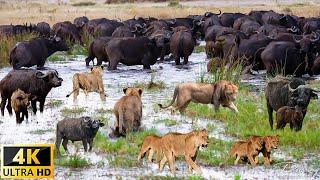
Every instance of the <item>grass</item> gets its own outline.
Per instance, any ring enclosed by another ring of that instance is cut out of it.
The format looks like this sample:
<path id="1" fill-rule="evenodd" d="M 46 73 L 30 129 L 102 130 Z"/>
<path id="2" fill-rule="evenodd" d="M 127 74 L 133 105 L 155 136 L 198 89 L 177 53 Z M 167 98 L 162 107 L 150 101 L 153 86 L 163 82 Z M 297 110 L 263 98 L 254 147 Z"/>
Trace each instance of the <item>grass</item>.
<path id="1" fill-rule="evenodd" d="M 228 158 L 228 153 L 230 148 L 232 144 L 232 142 L 230 142 L 219 140 L 214 138 L 210 138 L 209 141 L 208 147 L 203 150 L 198 152 L 197 161 L 198 161 L 207 165 L 214 166 L 218 166 L 222 164 L 224 164 L 227 158 L 228 160 L 226 163 L 229 164 L 232 164 L 233 160 L 233 159 L 228 159 Z"/>
<path id="2" fill-rule="evenodd" d="M 4 36 L 0 38 L 0 68 L 9 65 L 9 60 L 10 50 L 19 42 L 26 41 L 34 38 L 38 36 L 37 35 L 32 33 L 24 33 L 26 34 L 21 34 L 14 36 Z"/>
<path id="3" fill-rule="evenodd" d="M 78 155 L 73 155 L 69 157 L 63 157 L 55 158 L 54 160 L 54 164 L 60 166 L 72 168 L 82 168 L 90 166 L 90 164 L 86 159 L 81 157 Z"/>
<path id="4" fill-rule="evenodd" d="M 180 7 L 181 9 L 182 5 L 178 2 L 180 1 L 175 0 L 171 0 L 170 2 L 169 0 L 168 7 Z"/>
<path id="5" fill-rule="evenodd" d="M 51 108 L 55 108 L 60 107 L 63 103 L 63 101 L 62 100 L 52 99 L 53 100 L 49 100 L 47 104 L 45 105 Z"/>
<path id="6" fill-rule="evenodd" d="M 154 70 L 151 74 L 151 77 L 149 82 L 136 82 L 131 86 L 136 87 L 152 91 L 156 91 L 166 88 L 166 83 L 165 85 L 164 81 L 159 80 L 155 80 L 156 78 L 156 72 Z"/>
<path id="7" fill-rule="evenodd" d="M 60 111 L 62 116 L 67 117 L 71 117 L 69 116 L 74 117 L 80 115 L 85 112 L 86 112 L 85 108 L 81 107 L 76 107 L 70 108 L 66 107 L 64 108 Z"/>
<path id="8" fill-rule="evenodd" d="M 114 156 L 108 158 L 110 165 L 114 167 L 135 167 L 140 165 L 140 162 L 137 161 L 136 158 L 140 149 L 140 147 L 144 138 L 148 135 L 155 134 L 157 134 L 155 130 L 151 129 L 152 130 L 141 131 L 133 133 L 129 133 L 125 138 L 119 138 L 114 141 L 115 142 L 110 141 L 108 137 L 104 136 L 102 133 L 98 132 L 94 140 L 94 145 L 98 150 L 109 154 Z"/>
<path id="9" fill-rule="evenodd" d="M 36 129 L 38 130 L 30 131 L 31 134 L 36 134 L 41 135 L 47 133 L 49 131 L 53 131 L 53 129 L 50 130 L 46 129 L 47 130 L 40 129 Z"/>
<path id="10" fill-rule="evenodd" d="M 195 46 L 195 49 L 194 47 L 193 53 L 196 53 L 205 52 L 205 46 Z"/>
<path id="11" fill-rule="evenodd" d="M 77 55 L 81 55 L 86 56 L 88 55 L 88 51 L 87 48 L 84 47 L 78 44 L 74 44 L 76 45 L 73 45 L 71 49 L 68 51 L 68 55 L 73 55 L 73 56 Z"/>
<path id="12" fill-rule="evenodd" d="M 307 153 L 312 153 L 319 152 L 320 148 L 320 133 L 319 129 L 320 125 L 318 113 L 320 113 L 318 109 L 319 105 L 316 101 L 311 101 L 310 105 L 309 105 L 307 114 L 304 120 L 302 130 L 298 132 L 291 131 L 288 126 L 283 130 L 271 130 L 269 125 L 266 104 L 263 91 L 256 95 L 244 88 L 240 90 L 238 97 L 235 103 L 239 110 L 238 114 L 233 113 L 231 110 L 225 108 L 221 108 L 219 112 L 215 112 L 212 107 L 205 105 L 191 103 L 187 109 L 186 115 L 194 117 L 198 117 L 212 119 L 216 119 L 225 122 L 226 126 L 225 130 L 226 134 L 239 139 L 245 138 L 251 135 L 274 135 L 278 134 L 280 137 L 280 147 L 279 149 L 298 159 L 302 158 Z M 276 124 L 275 119 L 275 111 L 274 114 L 274 124 Z"/>
<path id="13" fill-rule="evenodd" d="M 65 56 L 63 55 L 59 52 L 53 54 L 47 58 L 47 61 L 52 62 L 62 62 L 66 60 Z"/>
<path id="14" fill-rule="evenodd" d="M 72 4 L 72 6 L 81 6 L 79 7 L 84 6 L 92 6 L 96 4 L 97 3 L 91 2 L 87 1 L 89 2 L 80 2 Z"/>
<path id="15" fill-rule="evenodd" d="M 173 126 L 178 124 L 178 121 L 176 120 L 171 119 L 167 118 L 161 120 L 159 120 L 155 123 L 164 123 L 166 127 L 167 126 Z"/>
<path id="16" fill-rule="evenodd" d="M 99 114 L 105 114 L 110 113 L 108 114 L 113 114 L 113 109 L 109 109 L 99 108 L 100 109 L 96 109 L 95 112 Z"/>
<path id="17" fill-rule="evenodd" d="M 228 60 L 223 60 L 222 59 L 223 63 L 221 63 L 220 67 L 214 66 L 212 67 L 210 72 L 208 76 L 206 72 L 206 68 L 203 67 L 200 71 L 198 77 L 197 82 L 204 83 L 213 83 L 220 80 L 226 80 L 231 81 L 237 85 L 239 85 L 241 80 L 241 75 L 243 68 L 243 67 L 240 62 L 241 62 L 240 58 L 239 60 L 231 65 L 229 65 L 225 62 L 228 62 Z"/>

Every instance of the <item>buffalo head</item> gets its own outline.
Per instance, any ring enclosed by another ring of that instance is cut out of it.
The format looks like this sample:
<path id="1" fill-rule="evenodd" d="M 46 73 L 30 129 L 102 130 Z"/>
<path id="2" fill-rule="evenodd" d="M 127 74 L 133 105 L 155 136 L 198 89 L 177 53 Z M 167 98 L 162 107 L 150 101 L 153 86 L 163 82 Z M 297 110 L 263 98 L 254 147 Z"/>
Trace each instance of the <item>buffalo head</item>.
<path id="1" fill-rule="evenodd" d="M 63 79 L 59 77 L 59 75 L 57 71 L 55 70 L 50 70 L 45 73 L 44 73 L 40 71 L 36 72 L 36 76 L 38 79 L 42 79 L 46 81 L 49 85 L 49 86 L 53 87 L 57 87 L 61 86 Z"/>
<path id="2" fill-rule="evenodd" d="M 320 92 L 310 88 L 305 85 L 301 85 L 294 89 L 290 87 L 290 84 L 288 84 L 289 92 L 289 97 L 288 106 L 294 107 L 295 106 L 304 107 L 302 108 L 307 108 L 308 105 L 311 99 L 317 99 L 318 97 L 319 96 L 315 93 L 318 92 Z"/>
<path id="3" fill-rule="evenodd" d="M 68 45 L 67 44 L 62 38 L 58 36 L 55 36 L 49 39 L 49 43 L 48 47 L 51 49 L 55 51 L 68 51 L 69 49 Z"/>

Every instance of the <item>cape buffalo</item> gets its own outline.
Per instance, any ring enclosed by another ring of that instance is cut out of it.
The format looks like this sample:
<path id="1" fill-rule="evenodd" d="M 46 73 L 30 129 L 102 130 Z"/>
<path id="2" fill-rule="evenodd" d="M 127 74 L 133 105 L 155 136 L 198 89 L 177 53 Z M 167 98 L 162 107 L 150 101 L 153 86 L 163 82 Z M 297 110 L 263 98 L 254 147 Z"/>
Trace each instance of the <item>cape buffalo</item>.
<path id="1" fill-rule="evenodd" d="M 180 65 L 180 57 L 183 57 L 184 59 L 184 64 L 187 64 L 188 62 L 188 58 L 191 54 L 193 51 L 195 45 L 195 41 L 193 38 L 191 33 L 187 31 L 180 31 L 173 33 L 173 34 L 170 40 L 170 50 L 174 57 L 176 65 Z"/>
<path id="2" fill-rule="evenodd" d="M 150 65 L 156 64 L 156 61 L 160 54 L 159 48 L 157 46 L 155 39 L 150 39 L 146 37 L 138 37 L 136 38 L 128 37 L 126 38 L 119 38 L 113 39 L 109 41 L 108 46 L 106 46 L 106 51 L 109 59 L 109 63 L 108 70 L 115 70 L 119 62 L 128 66 L 135 65 L 143 65 L 143 69 L 150 69 Z"/>
<path id="3" fill-rule="evenodd" d="M 85 16 L 81 16 L 83 17 L 78 17 L 74 19 L 74 23 L 77 28 L 82 27 L 89 22 L 89 19 Z"/>
<path id="4" fill-rule="evenodd" d="M 30 93 L 32 98 L 31 103 L 32 108 L 34 113 L 38 112 L 37 111 L 36 102 L 40 102 L 40 112 L 43 112 L 44 105 L 46 97 L 52 88 L 61 86 L 63 79 L 58 76 L 58 72 L 54 70 L 49 70 L 44 73 L 40 71 L 32 69 L 23 69 L 19 70 L 13 70 L 8 73 L 0 82 L 0 91 L 2 100 L 1 103 L 1 111 L 2 117 L 4 114 L 4 110 L 7 100 L 10 102 L 7 105 L 7 109 L 10 115 L 12 114 L 11 99 L 12 94 L 15 90 L 20 89 L 26 93 Z"/>
<path id="5" fill-rule="evenodd" d="M 68 40 L 73 43 L 78 43 L 82 44 L 81 31 L 82 31 L 81 27 L 75 27 L 77 26 L 68 21 L 63 21 L 65 22 L 60 22 L 53 25 L 52 29 L 55 35 L 60 37 L 64 40 Z"/>
<path id="6" fill-rule="evenodd" d="M 319 92 L 305 86 L 305 81 L 299 78 L 294 78 L 290 79 L 277 76 L 268 82 L 265 88 L 265 94 L 267 105 L 268 112 L 269 116 L 269 121 L 271 129 L 273 129 L 273 119 L 272 115 L 274 110 L 276 111 L 280 108 L 284 106 L 294 107 L 297 106 L 306 110 L 309 104 L 309 103 L 312 98 L 318 98 L 316 92 Z"/>
<path id="7" fill-rule="evenodd" d="M 71 142 L 78 141 L 82 141 L 84 147 L 84 151 L 86 152 L 88 148 L 88 143 L 89 145 L 89 151 L 91 151 L 93 146 L 93 140 L 97 133 L 99 129 L 99 127 L 103 127 L 105 125 L 100 120 L 96 120 L 92 119 L 89 117 L 82 117 L 80 118 L 65 118 L 62 120 L 58 122 L 56 130 L 56 140 L 55 145 L 57 154 L 60 155 L 59 146 L 60 148 L 61 141 L 64 148 L 67 153 L 68 151 L 67 147 L 68 141 L 69 140 L 73 141 Z"/>
<path id="8" fill-rule="evenodd" d="M 13 67 L 15 69 L 19 69 L 22 67 L 30 67 L 36 65 L 38 66 L 36 67 L 43 67 L 47 58 L 54 53 L 58 51 L 66 51 L 69 49 L 66 43 L 59 37 L 56 37 L 48 39 L 42 38 L 38 38 L 23 42 L 17 43 L 10 52 L 10 63 Z"/>
<path id="9" fill-rule="evenodd" d="M 261 54 L 261 58 L 269 74 L 279 73 L 280 72 L 286 75 L 292 75 L 301 76 L 306 73 L 311 74 L 311 66 L 313 65 L 315 50 L 316 44 L 317 46 L 319 39 L 319 35 L 316 39 L 302 38 L 304 39 L 294 42 L 282 41 L 278 41 L 272 42 L 267 46 Z"/>
<path id="10" fill-rule="evenodd" d="M 86 62 L 86 66 L 89 66 L 89 63 L 95 59 L 93 58 L 97 58 L 97 65 L 101 65 L 103 61 L 104 62 L 108 62 L 108 59 L 107 54 L 105 50 L 106 50 L 105 48 L 107 44 L 112 38 L 110 37 L 101 37 L 93 40 L 90 44 L 88 48 L 88 56 L 85 60 Z M 94 66 L 94 61 L 93 64 Z"/>
<path id="11" fill-rule="evenodd" d="M 41 22 L 36 25 L 36 30 L 41 36 L 46 37 L 50 37 L 51 31 L 50 25 L 48 23 L 44 22 Z"/>

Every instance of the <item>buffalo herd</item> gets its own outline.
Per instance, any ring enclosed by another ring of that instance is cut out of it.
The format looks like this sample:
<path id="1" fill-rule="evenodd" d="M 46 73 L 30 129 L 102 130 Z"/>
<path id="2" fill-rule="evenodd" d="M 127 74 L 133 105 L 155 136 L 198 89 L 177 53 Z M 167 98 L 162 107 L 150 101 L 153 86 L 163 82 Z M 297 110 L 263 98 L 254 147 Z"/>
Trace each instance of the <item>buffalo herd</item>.
<path id="1" fill-rule="evenodd" d="M 199 45 L 198 40 L 206 41 L 205 50 L 207 57 L 212 58 L 219 62 L 210 63 L 214 65 L 224 64 L 231 65 L 239 63 L 247 69 L 246 73 L 258 70 L 266 70 L 268 74 L 274 75 L 279 74 L 299 77 L 306 74 L 312 76 L 320 73 L 320 18 L 309 18 L 286 14 L 280 14 L 271 10 L 269 11 L 252 11 L 247 14 L 239 13 L 217 13 L 207 12 L 202 15 L 191 15 L 181 18 L 164 19 L 136 17 L 127 20 L 99 18 L 95 19 L 90 19 L 84 16 L 75 18 L 73 22 L 68 21 L 58 22 L 51 26 L 44 21 L 37 24 L 12 25 L 0 25 L 0 38 L 19 35 L 25 33 L 38 33 L 38 37 L 24 42 L 20 42 L 11 48 L 9 62 L 13 68 L 0 82 L 1 104 L 1 114 L 4 115 L 5 105 L 12 115 L 11 97 L 14 92 L 19 89 L 30 96 L 31 104 L 34 114 L 37 110 L 36 102 L 40 102 L 40 109 L 42 113 L 46 97 L 52 88 L 61 86 L 62 80 L 56 70 L 44 68 L 46 60 L 49 56 L 58 51 L 68 51 L 70 45 L 77 44 L 88 46 L 88 56 L 85 60 L 86 66 L 92 65 L 100 65 L 104 62 L 108 63 L 108 70 L 116 70 L 119 63 L 129 66 L 134 65 L 142 65 L 144 69 L 149 69 L 158 61 L 174 59 L 176 65 L 181 65 L 180 59 L 183 58 L 182 64 L 186 65 L 190 56 L 194 50 L 195 46 Z M 293 82 L 299 84 L 291 86 L 289 81 L 271 82 L 266 89 L 266 95 L 271 128 L 273 126 L 272 111 L 277 110 L 283 106 L 300 106 L 306 108 L 311 98 L 316 98 L 315 90 L 303 86 L 304 82 Z M 92 41 L 86 44 L 84 40 L 87 37 L 92 37 Z M 32 66 L 37 66 L 37 69 L 31 69 Z"/>

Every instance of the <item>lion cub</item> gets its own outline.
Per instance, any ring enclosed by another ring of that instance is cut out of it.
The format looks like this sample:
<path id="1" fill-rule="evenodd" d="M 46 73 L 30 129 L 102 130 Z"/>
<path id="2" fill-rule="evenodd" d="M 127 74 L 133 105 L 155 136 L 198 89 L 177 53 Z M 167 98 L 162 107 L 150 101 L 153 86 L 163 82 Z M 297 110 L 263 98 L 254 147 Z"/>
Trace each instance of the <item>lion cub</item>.
<path id="1" fill-rule="evenodd" d="M 150 136 L 146 136 L 143 140 L 143 142 L 137 159 L 138 161 L 145 156 L 146 152 L 149 151 L 148 160 L 150 162 L 152 162 L 154 152 L 155 154 L 156 152 L 156 161 L 154 162 L 158 163 L 160 161 L 161 151 L 161 137 L 154 135 L 148 135 Z"/>
<path id="2" fill-rule="evenodd" d="M 176 168 L 174 166 L 175 157 L 183 155 L 189 167 L 189 171 L 193 170 L 192 169 L 197 171 L 197 172 L 201 173 L 201 169 L 199 167 L 195 162 L 195 160 L 199 147 L 206 147 L 208 144 L 208 131 L 204 129 L 200 131 L 193 131 L 189 133 L 185 134 L 177 133 L 169 133 L 163 136 L 161 140 L 161 149 L 164 154 L 164 156 L 160 163 L 159 167 L 160 171 L 162 171 L 166 162 L 168 161 L 169 162 L 169 166 L 172 173 L 175 173 Z"/>
<path id="3" fill-rule="evenodd" d="M 130 88 L 124 88 L 123 91 L 125 95 L 126 96 L 124 96 L 118 100 L 114 107 L 113 111 L 117 119 L 115 127 L 113 134 L 117 136 L 125 136 L 127 132 L 128 133 L 132 131 L 138 131 L 140 127 L 141 123 L 142 113 L 142 104 L 141 97 L 143 90 L 139 88 L 134 88 L 128 87 Z"/>
<path id="4" fill-rule="evenodd" d="M 234 165 L 237 165 L 240 159 L 245 159 L 247 158 L 252 166 L 255 166 L 257 162 L 256 163 L 256 158 L 263 147 L 263 139 L 261 138 L 256 137 L 252 137 L 245 141 L 237 141 L 231 148 L 229 152 L 229 156 L 234 157 L 232 156 L 236 156 L 236 161 L 235 159 Z"/>
<path id="5" fill-rule="evenodd" d="M 277 149 L 279 142 L 279 136 L 277 135 L 275 136 L 267 136 L 263 137 L 264 146 L 263 147 L 259 152 L 260 154 L 260 151 L 263 155 L 264 163 L 266 166 L 269 166 L 272 161 L 271 152 L 272 149 Z"/>

